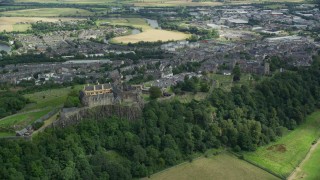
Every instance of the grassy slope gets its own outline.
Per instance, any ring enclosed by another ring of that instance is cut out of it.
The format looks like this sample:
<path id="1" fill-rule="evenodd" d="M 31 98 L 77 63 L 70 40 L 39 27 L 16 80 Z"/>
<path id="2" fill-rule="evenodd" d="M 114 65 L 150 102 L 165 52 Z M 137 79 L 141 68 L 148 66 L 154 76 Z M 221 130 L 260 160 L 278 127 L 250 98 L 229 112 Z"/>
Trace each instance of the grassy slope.
<path id="1" fill-rule="evenodd" d="M 25 126 L 33 122 L 43 116 L 50 112 L 50 109 L 46 108 L 41 110 L 33 111 L 25 113 L 16 114 L 11 116 L 6 117 L 0 120 L 0 127 L 2 128 L 6 128 L 14 126 L 18 127 L 22 129 Z"/>
<path id="2" fill-rule="evenodd" d="M 308 160 L 301 167 L 301 172 L 298 173 L 297 177 L 304 177 L 300 179 L 311 180 L 313 180 L 320 179 L 320 168 L 319 164 L 320 156 L 320 146 L 318 145 L 316 149 L 313 152 Z"/>
<path id="3" fill-rule="evenodd" d="M 25 95 L 24 96 L 34 102 L 34 103 L 28 105 L 23 109 L 22 109 L 20 113 L 0 119 L 0 136 L 5 136 L 7 133 L 12 134 L 8 132 L 6 132 L 6 129 L 14 127 L 14 129 L 21 129 L 26 126 L 30 124 L 41 117 L 45 115 L 51 111 L 56 108 L 62 107 L 66 99 L 68 94 L 71 90 L 71 88 L 63 88 L 59 89 L 56 89 L 43 91 Z M 76 90 L 79 90 L 83 87 L 80 85 L 75 87 Z"/>
<path id="4" fill-rule="evenodd" d="M 23 109 L 22 111 L 28 111 L 43 108 L 49 108 L 51 109 L 60 106 L 62 106 L 65 101 L 67 97 L 67 95 L 70 91 L 70 88 L 63 88 L 61 89 L 56 89 L 43 91 L 30 94 L 26 94 L 25 97 L 36 103 L 30 104 Z"/>
<path id="5" fill-rule="evenodd" d="M 31 17 L 47 17 L 66 16 L 89 16 L 93 14 L 89 11 L 83 9 L 69 8 L 41 8 L 39 9 L 34 9 L 18 10 L 2 12 L 0 14 L 4 16 L 12 16 Z"/>
<path id="6" fill-rule="evenodd" d="M 157 180 L 176 179 L 192 180 L 197 179 L 205 180 L 218 179 L 239 180 L 244 179 L 242 180 L 253 179 L 261 179 L 265 180 L 272 179 L 276 179 L 278 178 L 256 167 L 229 154 L 224 153 L 208 158 L 203 157 L 195 160 L 191 163 L 187 162 L 156 174 L 152 175 L 151 179 Z"/>
<path id="7" fill-rule="evenodd" d="M 244 153 L 244 157 L 249 160 L 272 171 L 273 172 L 282 176 L 287 177 L 307 154 L 310 148 L 313 141 L 317 139 L 320 135 L 320 110 L 307 117 L 306 122 L 300 126 L 295 130 L 290 132 L 276 141 L 266 146 L 261 147 L 255 152 Z M 285 148 L 285 152 L 281 151 L 267 149 L 273 146 L 278 146 L 282 144 Z"/>

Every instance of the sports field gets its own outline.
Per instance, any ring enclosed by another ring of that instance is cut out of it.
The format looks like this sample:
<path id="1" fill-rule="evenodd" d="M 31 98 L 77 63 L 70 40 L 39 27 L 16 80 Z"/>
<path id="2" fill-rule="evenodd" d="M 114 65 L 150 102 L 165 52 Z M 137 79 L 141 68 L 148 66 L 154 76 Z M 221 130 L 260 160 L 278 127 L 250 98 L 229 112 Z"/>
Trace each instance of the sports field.
<path id="1" fill-rule="evenodd" d="M 291 173 L 306 156 L 308 152 L 312 145 L 312 142 L 319 138 L 320 134 L 320 111 L 319 111 L 312 114 L 307 117 L 306 122 L 293 131 L 290 132 L 279 139 L 277 141 L 267 145 L 267 146 L 260 147 L 254 152 L 244 153 L 244 158 L 248 160 L 268 169 L 273 172 L 285 178 L 289 176 Z"/>
<path id="2" fill-rule="evenodd" d="M 278 178 L 246 162 L 241 160 L 234 156 L 226 153 L 223 153 L 216 156 L 210 157 L 208 158 L 202 157 L 193 161 L 192 163 L 187 162 L 180 165 L 175 166 L 164 171 L 152 175 L 150 179 L 155 180 L 189 180 L 211 180 L 216 179 L 239 180 L 255 180 L 274 180 Z"/>
<path id="3" fill-rule="evenodd" d="M 61 17 L 66 16 L 64 17 L 73 16 L 89 16 L 93 15 L 93 13 L 89 11 L 83 9 L 71 8 L 40 8 L 38 9 L 32 9 L 18 10 L 1 12 L 0 15 L 5 16 L 24 17 Z"/>
<path id="4" fill-rule="evenodd" d="M 34 23 L 38 21 L 49 22 L 56 22 L 60 20 L 63 21 L 73 20 L 70 18 L 46 18 L 28 17 L 0 17 L 0 32 L 4 31 L 5 30 L 7 32 L 15 31 L 19 31 L 21 32 L 25 31 L 31 27 L 31 23 Z"/>

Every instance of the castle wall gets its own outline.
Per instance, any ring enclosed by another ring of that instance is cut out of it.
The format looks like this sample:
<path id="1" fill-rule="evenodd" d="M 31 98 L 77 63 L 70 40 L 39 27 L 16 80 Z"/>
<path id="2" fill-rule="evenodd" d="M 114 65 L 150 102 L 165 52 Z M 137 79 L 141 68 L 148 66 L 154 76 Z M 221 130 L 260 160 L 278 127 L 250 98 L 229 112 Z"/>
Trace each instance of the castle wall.
<path id="1" fill-rule="evenodd" d="M 57 121 L 53 122 L 52 127 L 65 127 L 71 125 L 78 124 L 80 121 L 85 120 L 103 120 L 106 118 L 114 116 L 130 120 L 135 120 L 139 119 L 142 115 L 142 111 L 143 107 L 142 107 L 137 104 L 135 105 L 130 106 L 114 105 L 107 105 L 91 107 L 86 107 L 73 109 L 69 111 L 63 111 L 60 113 L 60 117 Z"/>

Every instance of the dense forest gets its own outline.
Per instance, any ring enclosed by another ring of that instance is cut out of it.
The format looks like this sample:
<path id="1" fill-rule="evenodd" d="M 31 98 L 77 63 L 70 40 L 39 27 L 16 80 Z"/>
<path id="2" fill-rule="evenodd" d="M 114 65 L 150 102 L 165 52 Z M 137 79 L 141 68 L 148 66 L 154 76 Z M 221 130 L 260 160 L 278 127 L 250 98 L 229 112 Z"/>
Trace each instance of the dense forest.
<path id="1" fill-rule="evenodd" d="M 15 113 L 23 108 L 26 104 L 30 102 L 29 100 L 25 98 L 21 95 L 17 93 L 13 92 L 7 91 L 6 90 L 1 92 L 1 89 L 0 91 L 0 118 L 2 118 L 6 116 L 8 116 Z"/>
<path id="2" fill-rule="evenodd" d="M 77 125 L 64 128 L 48 129 L 30 141 L 0 140 L 0 179 L 32 179 L 36 178 L 45 179 L 129 179 L 147 176 L 162 169 L 188 159 L 196 152 L 204 152 L 210 148 L 228 147 L 236 151 L 254 151 L 258 146 L 263 145 L 275 140 L 277 136 L 281 136 L 285 128 L 292 130 L 304 121 L 306 115 L 320 107 L 320 61 L 314 61 L 312 67 L 295 71 L 280 73 L 271 78 L 264 80 L 251 89 L 245 86 L 235 86 L 228 92 L 218 89 L 214 90 L 208 99 L 201 101 L 194 101 L 184 104 L 177 101 L 166 101 L 160 102 L 152 101 L 146 105 L 143 111 L 143 117 L 136 121 L 130 121 L 116 117 L 105 119 L 87 119 Z"/>

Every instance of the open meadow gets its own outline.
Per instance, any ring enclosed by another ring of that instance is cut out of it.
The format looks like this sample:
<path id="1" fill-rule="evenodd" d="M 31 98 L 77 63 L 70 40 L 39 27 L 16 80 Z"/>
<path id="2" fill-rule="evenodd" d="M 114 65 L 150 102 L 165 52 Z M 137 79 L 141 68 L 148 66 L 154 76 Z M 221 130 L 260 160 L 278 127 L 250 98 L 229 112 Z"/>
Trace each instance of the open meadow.
<path id="1" fill-rule="evenodd" d="M 278 178 L 266 172 L 261 169 L 241 160 L 234 156 L 227 153 L 223 153 L 218 155 L 207 158 L 203 157 L 197 159 L 192 162 L 187 162 L 173 167 L 161 172 L 155 174 L 150 177 L 150 179 L 155 180 L 180 179 L 189 180 L 193 180 L 197 179 L 202 180 L 223 179 L 234 180 L 245 180 L 249 179 L 251 180 L 255 179 L 260 180 L 260 179 L 267 180 L 274 180 Z"/>
<path id="2" fill-rule="evenodd" d="M 277 174 L 285 178 L 289 176 L 291 173 L 299 164 L 306 156 L 314 141 L 318 139 L 320 135 L 320 110 L 310 115 L 306 118 L 306 122 L 301 125 L 296 129 L 287 133 L 287 134 L 277 140 L 276 141 L 265 146 L 260 147 L 254 152 L 248 152 L 244 153 L 244 158 Z"/>
<path id="3" fill-rule="evenodd" d="M 73 16 L 89 16 L 93 15 L 93 13 L 87 10 L 74 8 L 41 8 L 37 9 L 33 9 L 17 10 L 1 12 L 0 15 L 5 16 L 24 17 L 54 17 Z"/>
<path id="4" fill-rule="evenodd" d="M 18 31 L 22 32 L 28 30 L 30 27 L 31 29 L 31 23 L 34 23 L 39 21 L 48 22 L 56 22 L 60 20 L 63 21 L 65 21 L 74 20 L 70 18 L 46 18 L 28 17 L 0 17 L 0 32 L 5 31 L 7 32 Z"/>

